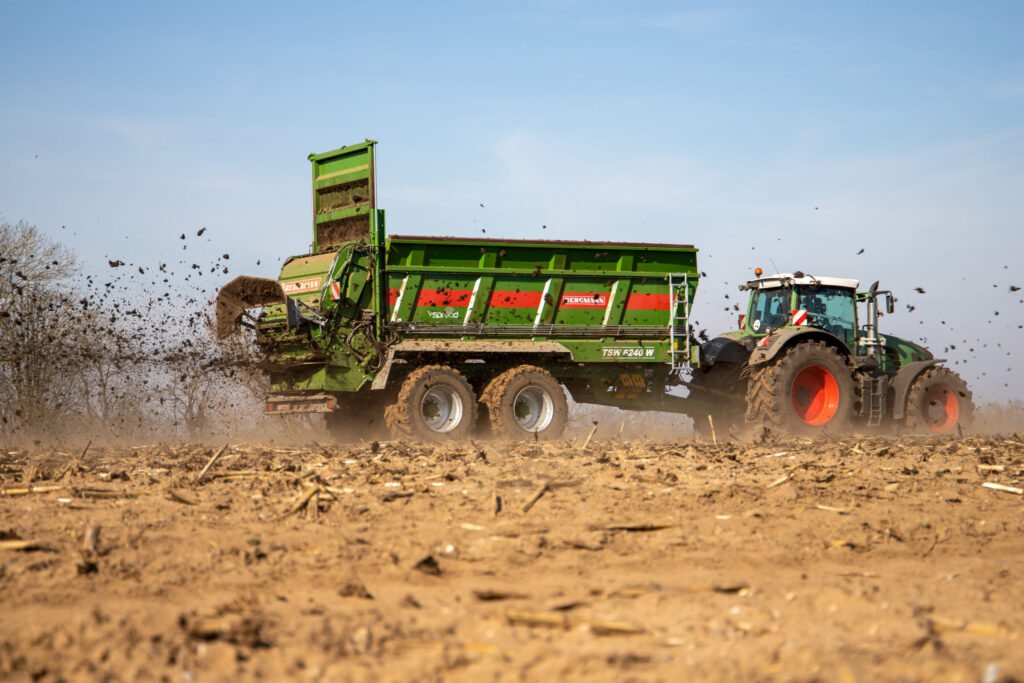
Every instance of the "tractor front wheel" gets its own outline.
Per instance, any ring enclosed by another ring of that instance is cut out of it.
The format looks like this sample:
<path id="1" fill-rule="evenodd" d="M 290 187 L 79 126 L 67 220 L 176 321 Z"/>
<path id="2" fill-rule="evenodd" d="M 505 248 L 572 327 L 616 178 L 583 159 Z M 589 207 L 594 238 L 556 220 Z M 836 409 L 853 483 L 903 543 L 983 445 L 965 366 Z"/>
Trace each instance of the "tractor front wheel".
<path id="1" fill-rule="evenodd" d="M 749 426 L 766 429 L 771 435 L 796 434 L 815 436 L 825 433 L 837 434 L 849 429 L 853 418 L 856 397 L 851 369 L 839 352 L 822 342 L 811 341 L 802 343 L 787 350 L 780 359 L 756 369 L 748 384 L 748 398 L 746 420 Z"/>
<path id="2" fill-rule="evenodd" d="M 944 367 L 932 367 L 921 374 L 912 384 L 907 396 L 906 413 L 906 429 L 909 433 L 922 434 L 947 434 L 972 423 L 974 409 L 972 394 L 968 389 L 965 381 L 956 373 Z"/>

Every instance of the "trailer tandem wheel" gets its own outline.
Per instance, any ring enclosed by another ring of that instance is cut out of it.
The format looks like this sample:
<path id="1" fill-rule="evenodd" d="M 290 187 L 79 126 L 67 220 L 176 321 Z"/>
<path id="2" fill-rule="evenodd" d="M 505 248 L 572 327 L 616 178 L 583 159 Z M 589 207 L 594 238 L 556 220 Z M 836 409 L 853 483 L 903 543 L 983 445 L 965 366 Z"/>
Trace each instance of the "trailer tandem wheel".
<path id="1" fill-rule="evenodd" d="M 515 440 L 531 439 L 552 440 L 560 437 L 566 425 L 568 414 L 568 405 L 563 387 L 547 370 L 531 365 L 523 365 L 507 371 L 493 379 L 482 392 L 481 401 L 486 407 L 494 435 Z"/>
<path id="2" fill-rule="evenodd" d="M 477 418 L 477 398 L 468 382 L 462 374 L 450 367 L 439 365 L 428 365 L 413 371 L 403 382 L 396 401 L 385 410 L 385 420 L 389 428 L 396 437 L 434 441 L 465 438 L 471 435 Z"/>

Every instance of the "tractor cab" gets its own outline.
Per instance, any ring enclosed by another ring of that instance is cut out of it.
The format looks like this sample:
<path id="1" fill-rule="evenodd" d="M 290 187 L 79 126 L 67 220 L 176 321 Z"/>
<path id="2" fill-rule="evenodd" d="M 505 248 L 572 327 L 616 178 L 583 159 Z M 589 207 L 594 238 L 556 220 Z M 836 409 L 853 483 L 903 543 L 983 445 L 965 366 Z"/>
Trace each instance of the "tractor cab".
<path id="1" fill-rule="evenodd" d="M 856 343 L 858 326 L 856 308 L 858 280 L 830 277 L 814 277 L 798 272 L 794 274 L 779 274 L 749 281 L 744 288 L 752 291 L 748 313 L 741 320 L 741 329 L 756 337 L 762 337 L 785 327 L 813 326 L 827 331 L 852 348 Z"/>
<path id="2" fill-rule="evenodd" d="M 754 338 L 755 343 L 785 328 L 814 327 L 825 331 L 841 341 L 853 355 L 875 357 L 883 372 L 891 373 L 897 371 L 901 363 L 917 359 L 910 349 L 903 349 L 908 343 L 903 340 L 891 339 L 892 353 L 886 353 L 888 339 L 879 334 L 878 317 L 884 314 L 879 309 L 879 300 L 884 297 L 886 313 L 894 312 L 894 299 L 890 291 L 878 291 L 878 282 L 874 283 L 868 291 L 858 293 L 859 281 L 845 278 L 812 276 L 799 272 L 793 273 L 782 273 L 750 280 L 741 288 L 751 290 L 748 312 L 740 318 L 740 332 Z"/>

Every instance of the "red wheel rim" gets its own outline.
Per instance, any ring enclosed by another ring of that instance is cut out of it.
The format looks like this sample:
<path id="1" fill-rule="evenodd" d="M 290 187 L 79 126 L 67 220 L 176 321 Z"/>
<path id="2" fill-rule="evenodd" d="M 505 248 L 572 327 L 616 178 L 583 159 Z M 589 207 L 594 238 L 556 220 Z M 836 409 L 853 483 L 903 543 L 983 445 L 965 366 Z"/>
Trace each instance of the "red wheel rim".
<path id="1" fill-rule="evenodd" d="M 791 389 L 791 399 L 794 410 L 799 418 L 807 425 L 819 426 L 831 421 L 838 411 L 840 396 L 838 384 L 832 373 L 822 366 L 809 366 L 802 369 L 794 379 Z"/>
<path id="2" fill-rule="evenodd" d="M 959 417 L 959 402 L 955 393 L 944 385 L 936 385 L 928 388 L 925 394 L 925 403 L 923 407 L 925 422 L 933 433 L 944 433 L 952 430 L 957 424 Z"/>

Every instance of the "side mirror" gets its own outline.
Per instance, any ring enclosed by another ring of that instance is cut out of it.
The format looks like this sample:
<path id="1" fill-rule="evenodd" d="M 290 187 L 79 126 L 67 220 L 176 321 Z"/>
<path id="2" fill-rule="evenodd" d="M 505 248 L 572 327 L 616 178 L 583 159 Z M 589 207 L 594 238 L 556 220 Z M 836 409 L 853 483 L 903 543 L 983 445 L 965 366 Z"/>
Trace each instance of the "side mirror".
<path id="1" fill-rule="evenodd" d="M 886 310 L 888 314 L 893 314 L 895 310 L 895 300 L 892 294 L 888 293 L 886 296 Z"/>

